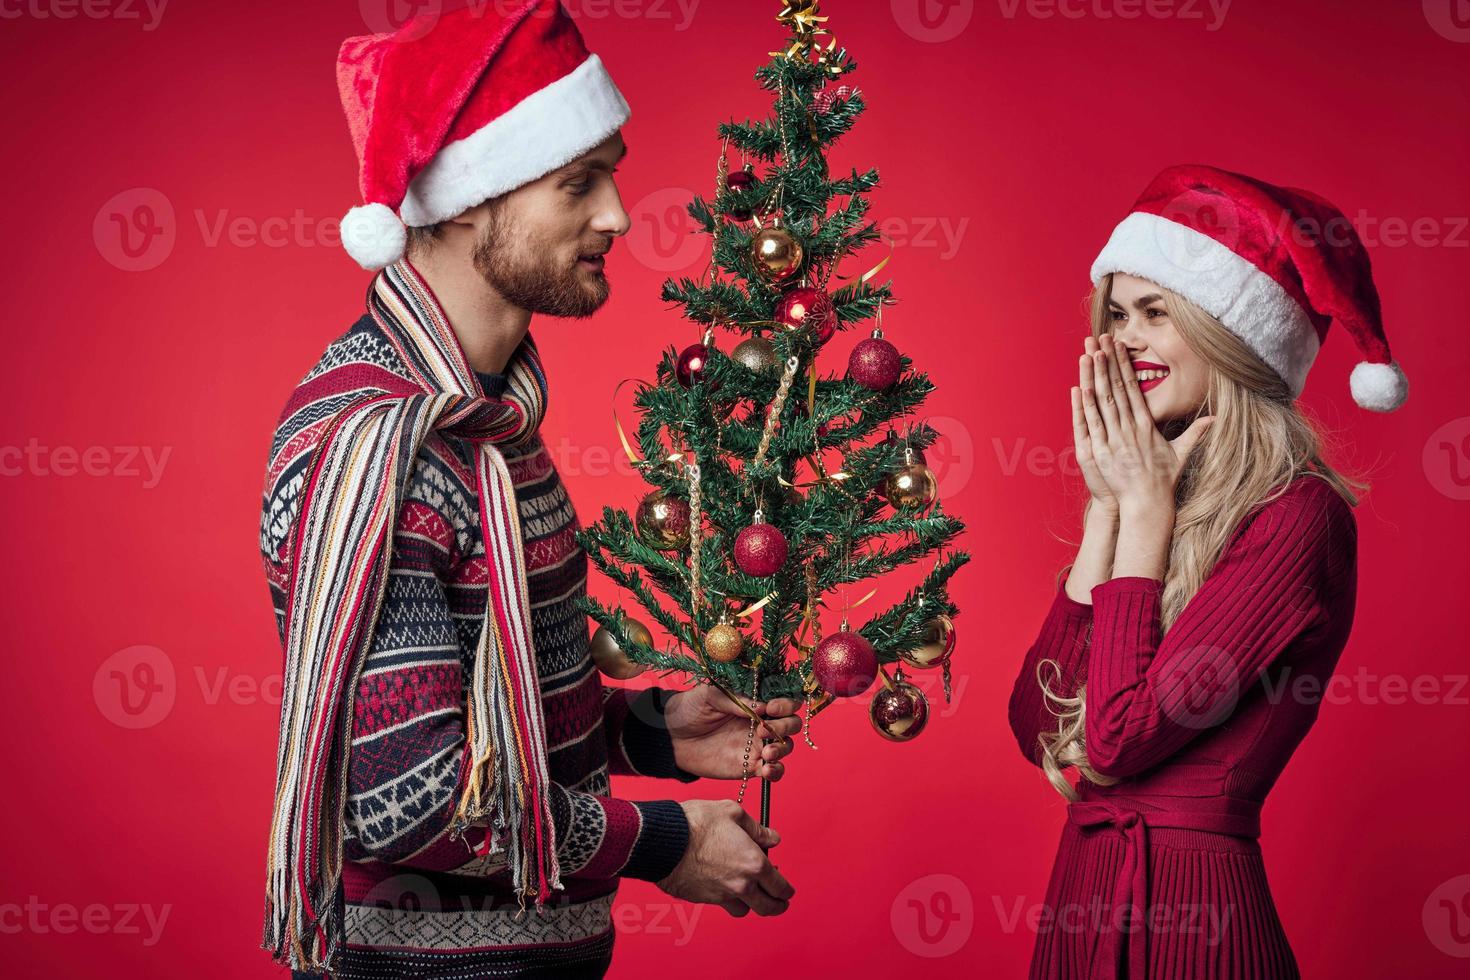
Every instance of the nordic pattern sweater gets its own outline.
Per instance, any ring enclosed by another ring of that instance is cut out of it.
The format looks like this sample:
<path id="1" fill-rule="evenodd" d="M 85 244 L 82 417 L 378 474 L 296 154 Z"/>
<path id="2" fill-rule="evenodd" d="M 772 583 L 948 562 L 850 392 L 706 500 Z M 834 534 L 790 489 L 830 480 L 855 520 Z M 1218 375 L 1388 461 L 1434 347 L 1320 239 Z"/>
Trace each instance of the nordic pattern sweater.
<path id="1" fill-rule="evenodd" d="M 673 801 L 631 802 L 611 795 L 611 773 L 692 779 L 675 766 L 671 741 L 661 721 L 666 692 L 604 688 L 588 654 L 587 617 L 575 607 L 586 588 L 587 561 L 573 538 L 580 524 L 540 435 L 504 454 L 513 478 L 523 535 L 538 671 L 546 726 L 557 848 L 565 888 L 541 911 L 520 908 L 501 857 L 483 855 L 484 831 L 474 828 L 456 840 L 449 832 L 465 757 L 465 697 L 487 600 L 487 578 L 469 446 L 436 434 L 427 441 L 416 462 L 396 526 L 392 566 L 372 641 L 355 694 L 342 896 L 348 941 L 336 976 L 566 977 L 603 975 L 610 961 L 613 942 L 611 908 L 619 877 L 657 881 L 672 871 L 687 847 L 688 827 L 681 808 Z M 332 409 L 314 395 L 313 381 L 333 372 L 402 371 L 396 353 L 370 315 L 332 343 L 290 398 L 272 446 L 270 476 L 292 467 L 307 468 L 305 454 L 292 455 L 297 435 Z M 291 498 L 264 502 L 262 545 L 279 634 L 284 639 Z M 489 397 L 501 393 L 504 376 L 480 375 Z"/>

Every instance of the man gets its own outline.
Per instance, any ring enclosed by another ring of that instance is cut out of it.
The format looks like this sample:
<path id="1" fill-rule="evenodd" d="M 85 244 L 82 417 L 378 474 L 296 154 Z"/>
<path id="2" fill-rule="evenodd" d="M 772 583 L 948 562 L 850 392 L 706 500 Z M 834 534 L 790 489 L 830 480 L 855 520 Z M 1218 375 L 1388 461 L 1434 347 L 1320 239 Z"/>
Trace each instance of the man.
<path id="1" fill-rule="evenodd" d="M 680 692 L 604 690 L 587 654 L 587 621 L 575 605 L 585 590 L 587 562 L 573 540 L 578 521 L 538 433 L 548 389 L 528 328 L 532 315 L 587 318 L 608 298 L 605 255 L 630 224 L 613 181 L 629 107 L 556 0 L 516 5 L 474 4 L 388 34 L 348 39 L 338 56 L 339 87 L 357 149 L 365 204 L 343 220 L 344 245 L 375 277 L 364 316 L 330 346 L 288 401 L 272 445 L 260 540 L 286 658 L 276 797 L 270 841 L 265 945 L 296 970 L 341 976 L 601 976 L 612 957 L 611 905 L 619 877 L 649 879 L 675 898 L 718 905 L 733 915 L 783 913 L 794 892 L 764 853 L 779 840 L 729 800 L 630 802 L 611 795 L 609 773 L 738 779 L 746 765 L 747 716 L 713 687 Z M 778 780 L 799 724 L 794 700 L 753 705 L 762 718 L 752 774 Z"/>

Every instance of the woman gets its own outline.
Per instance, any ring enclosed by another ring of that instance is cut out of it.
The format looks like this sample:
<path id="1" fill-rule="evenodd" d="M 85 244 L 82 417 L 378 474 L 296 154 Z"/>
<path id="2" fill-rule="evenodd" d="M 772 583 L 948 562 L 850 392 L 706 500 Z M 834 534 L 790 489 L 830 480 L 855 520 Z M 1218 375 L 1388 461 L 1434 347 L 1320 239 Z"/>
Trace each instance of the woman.
<path id="1" fill-rule="evenodd" d="M 1156 177 L 1093 264 L 1092 324 L 1071 396 L 1077 458 L 1090 493 L 1081 545 L 1014 685 L 1009 719 L 1022 750 L 1070 802 L 1031 968 L 1031 977 L 1276 978 L 1300 975 L 1268 890 L 1258 839 L 1261 804 L 1317 715 L 1317 699 L 1292 695 L 1328 681 L 1352 627 L 1355 593 L 1354 485 L 1324 462 L 1317 437 L 1294 403 L 1331 320 L 1347 329 L 1367 358 L 1352 371 L 1352 394 L 1362 406 L 1387 411 L 1403 402 L 1408 385 L 1388 351 L 1366 253 L 1342 213 L 1319 198 L 1209 167 L 1172 167 Z"/>

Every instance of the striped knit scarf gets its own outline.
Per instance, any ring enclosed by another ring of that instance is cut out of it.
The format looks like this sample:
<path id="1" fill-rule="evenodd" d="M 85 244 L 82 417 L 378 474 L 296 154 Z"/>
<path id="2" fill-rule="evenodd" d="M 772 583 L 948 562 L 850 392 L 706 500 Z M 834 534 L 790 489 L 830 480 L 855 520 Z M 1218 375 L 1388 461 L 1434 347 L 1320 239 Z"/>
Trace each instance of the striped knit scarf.
<path id="1" fill-rule="evenodd" d="M 533 436 L 545 412 L 546 383 L 535 347 L 528 336 L 511 358 L 504 395 L 487 400 L 434 296 L 406 259 L 378 274 L 369 296 L 369 310 L 408 368 L 399 394 L 370 386 L 333 393 L 354 396 L 326 422 L 307 469 L 294 524 L 285 636 L 286 655 L 276 791 L 269 847 L 265 947 L 294 968 L 319 972 L 330 967 L 344 938 L 340 894 L 347 770 L 354 697 L 386 585 L 397 517 L 421 444 L 436 431 L 477 445 L 475 477 L 489 577 L 489 598 L 468 697 L 466 761 L 453 832 L 487 820 L 486 846 L 492 853 L 505 849 L 516 890 L 540 906 L 560 884 L 549 801 L 545 734 L 533 646 L 521 531 L 511 478 L 498 446 L 512 446 Z"/>

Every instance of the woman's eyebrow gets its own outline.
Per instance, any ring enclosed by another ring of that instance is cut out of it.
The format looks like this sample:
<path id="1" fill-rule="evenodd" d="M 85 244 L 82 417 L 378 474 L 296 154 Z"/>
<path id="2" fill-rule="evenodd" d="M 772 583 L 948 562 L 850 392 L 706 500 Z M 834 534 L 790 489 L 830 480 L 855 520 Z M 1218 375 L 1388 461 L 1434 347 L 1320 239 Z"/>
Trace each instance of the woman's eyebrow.
<path id="1" fill-rule="evenodd" d="M 1163 301 L 1163 295 L 1156 293 L 1150 293 L 1134 300 L 1133 304 L 1135 308 L 1141 309 L 1151 304 Z M 1125 308 L 1117 300 L 1110 298 L 1109 305 L 1121 309 Z"/>

